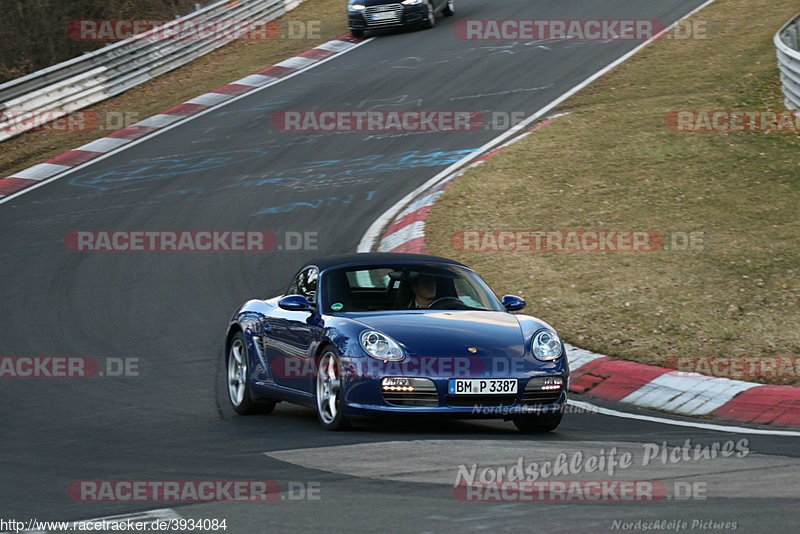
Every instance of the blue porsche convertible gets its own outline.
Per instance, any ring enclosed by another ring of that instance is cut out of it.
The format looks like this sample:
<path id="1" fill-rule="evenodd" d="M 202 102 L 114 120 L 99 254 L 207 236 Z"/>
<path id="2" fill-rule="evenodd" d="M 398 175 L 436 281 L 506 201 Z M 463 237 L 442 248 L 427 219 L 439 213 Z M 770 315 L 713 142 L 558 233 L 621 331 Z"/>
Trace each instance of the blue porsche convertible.
<path id="1" fill-rule="evenodd" d="M 286 401 L 314 408 L 322 425 L 330 431 L 345 428 L 354 417 L 399 414 L 437 414 L 457 418 L 499 418 L 512 421 L 522 432 L 545 432 L 555 429 L 561 421 L 570 374 L 563 342 L 553 328 L 535 317 L 510 313 L 525 308 L 524 299 L 508 295 L 499 300 L 477 274 L 459 262 L 439 257 L 413 254 L 366 253 L 322 257 L 301 267 L 282 296 L 246 302 L 231 318 L 225 342 L 226 389 L 233 408 L 238 414 L 271 413 L 277 402 Z"/>

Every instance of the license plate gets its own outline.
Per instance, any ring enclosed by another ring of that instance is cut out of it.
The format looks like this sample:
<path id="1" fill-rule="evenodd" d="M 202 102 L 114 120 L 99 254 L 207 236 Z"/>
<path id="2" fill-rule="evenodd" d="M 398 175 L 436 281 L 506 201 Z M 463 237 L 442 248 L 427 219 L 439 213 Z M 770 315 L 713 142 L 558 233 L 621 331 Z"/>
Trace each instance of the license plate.
<path id="1" fill-rule="evenodd" d="M 475 395 L 504 394 L 516 394 L 518 387 L 518 379 L 449 379 L 449 394 L 454 395 Z"/>
<path id="2" fill-rule="evenodd" d="M 388 11 L 386 12 L 379 12 L 372 14 L 372 20 L 375 21 L 387 20 L 390 19 L 395 18 L 395 16 L 394 12 Z"/>

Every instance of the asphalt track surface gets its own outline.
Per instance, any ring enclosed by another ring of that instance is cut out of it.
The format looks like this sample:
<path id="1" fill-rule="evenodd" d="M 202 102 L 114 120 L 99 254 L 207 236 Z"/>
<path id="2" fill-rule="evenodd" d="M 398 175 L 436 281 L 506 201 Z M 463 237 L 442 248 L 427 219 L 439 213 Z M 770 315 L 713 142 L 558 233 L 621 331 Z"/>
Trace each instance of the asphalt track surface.
<path id="1" fill-rule="evenodd" d="M 325 64 L 194 119 L 56 181 L 0 205 L 1 355 L 8 356 L 78 356 L 140 359 L 140 377 L 73 379 L 6 379 L 0 386 L 0 519 L 75 520 L 172 506 L 183 517 L 227 518 L 229 532 L 360 531 L 446 532 L 609 531 L 616 521 L 663 519 L 736 521 L 740 532 L 795 532 L 800 467 L 797 438 L 742 435 L 592 414 L 571 414 L 551 436 L 522 436 L 507 421 L 367 424 L 345 433 L 323 432 L 311 410 L 282 404 L 269 416 L 235 417 L 223 392 L 222 341 L 229 315 L 246 299 L 281 293 L 295 269 L 311 256 L 353 251 L 369 224 L 396 201 L 455 160 L 503 132 L 497 131 L 400 135 L 279 133 L 270 127 L 270 114 L 285 109 L 452 109 L 531 114 L 634 47 L 636 42 L 538 43 L 466 42 L 455 38 L 451 27 L 460 18 L 607 18 L 676 20 L 699 5 L 700 1 L 458 1 L 456 18 L 440 19 L 435 30 L 386 34 Z M 616 478 L 700 481 L 707 485 L 707 499 L 650 503 L 464 503 L 454 497 L 452 488 L 458 464 L 506 465 L 522 454 L 528 461 L 553 459 L 559 450 L 597 454 L 613 445 L 639 452 L 645 443 L 717 443 L 748 438 L 750 454 L 736 461 L 682 462 L 667 469 L 632 469 Z M 81 503 L 69 499 L 65 488 L 74 480 L 265 480 L 274 480 L 286 492 L 290 483 L 320 483 L 320 499 L 252 504 Z M 67 250 L 62 239 L 72 230 L 272 230 L 281 242 L 284 232 L 318 232 L 318 249 L 261 253 L 78 253 Z"/>

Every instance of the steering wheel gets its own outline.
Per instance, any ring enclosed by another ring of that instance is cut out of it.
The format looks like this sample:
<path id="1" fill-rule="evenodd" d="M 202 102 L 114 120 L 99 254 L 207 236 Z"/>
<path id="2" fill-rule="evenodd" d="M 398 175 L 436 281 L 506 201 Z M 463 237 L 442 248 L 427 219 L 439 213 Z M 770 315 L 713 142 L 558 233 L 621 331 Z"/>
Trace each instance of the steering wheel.
<path id="1" fill-rule="evenodd" d="M 429 309 L 437 307 L 437 306 L 443 309 L 464 309 L 469 308 L 461 300 L 456 297 L 449 296 L 445 296 L 434 300 L 428 307 Z"/>

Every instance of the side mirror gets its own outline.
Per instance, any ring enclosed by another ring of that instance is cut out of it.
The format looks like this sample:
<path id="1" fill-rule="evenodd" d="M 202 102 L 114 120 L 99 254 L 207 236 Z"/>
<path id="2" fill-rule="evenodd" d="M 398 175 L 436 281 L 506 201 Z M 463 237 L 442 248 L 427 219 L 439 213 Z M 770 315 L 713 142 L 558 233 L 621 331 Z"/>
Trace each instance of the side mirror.
<path id="1" fill-rule="evenodd" d="M 511 295 L 505 295 L 502 299 L 502 304 L 508 312 L 523 310 L 526 306 L 525 300 L 520 297 Z"/>
<path id="2" fill-rule="evenodd" d="M 314 310 L 314 306 L 305 297 L 298 295 L 290 295 L 284 297 L 279 300 L 278 305 L 281 309 L 292 311 L 300 311 L 311 312 Z"/>

